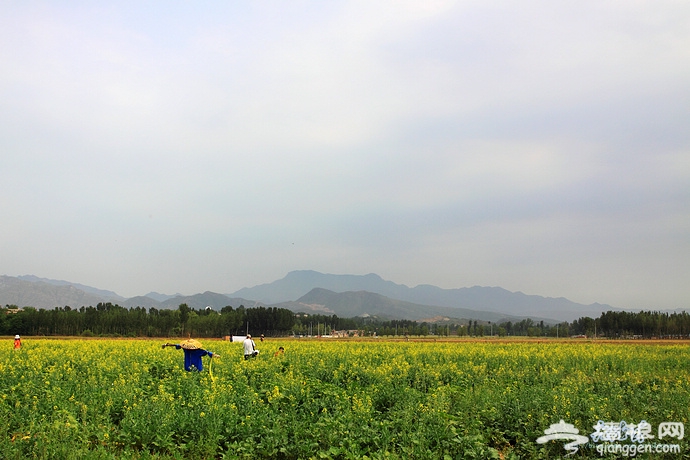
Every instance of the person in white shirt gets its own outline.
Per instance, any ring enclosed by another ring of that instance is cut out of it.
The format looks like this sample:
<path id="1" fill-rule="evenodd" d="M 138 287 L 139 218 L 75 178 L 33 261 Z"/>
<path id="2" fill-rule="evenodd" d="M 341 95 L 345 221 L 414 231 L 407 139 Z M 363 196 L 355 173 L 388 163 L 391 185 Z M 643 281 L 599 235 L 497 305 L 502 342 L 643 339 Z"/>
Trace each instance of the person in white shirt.
<path id="1" fill-rule="evenodd" d="M 243 343 L 244 353 L 244 359 L 247 360 L 251 357 L 255 357 L 259 354 L 259 350 L 256 350 L 254 341 L 252 339 L 250 334 L 247 334 L 247 336 Z"/>

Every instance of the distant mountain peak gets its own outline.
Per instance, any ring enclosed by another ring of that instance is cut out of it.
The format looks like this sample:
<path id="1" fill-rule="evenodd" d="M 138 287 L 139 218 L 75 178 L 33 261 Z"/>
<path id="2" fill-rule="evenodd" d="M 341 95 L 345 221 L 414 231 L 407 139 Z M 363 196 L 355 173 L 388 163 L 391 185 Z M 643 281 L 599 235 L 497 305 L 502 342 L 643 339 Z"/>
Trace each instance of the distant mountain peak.
<path id="1" fill-rule="evenodd" d="M 183 295 L 179 293 L 178 293 L 171 295 L 163 294 L 153 291 L 148 293 L 144 296 L 142 297 L 147 297 L 151 299 L 153 299 L 159 302 L 164 302 L 170 299 L 177 297 L 182 297 Z"/>
<path id="2" fill-rule="evenodd" d="M 312 270 L 290 271 L 283 279 L 249 288 L 244 288 L 232 294 L 219 294 L 208 291 L 190 296 L 170 295 L 151 292 L 144 296 L 125 299 L 112 292 L 66 281 L 54 280 L 28 275 L 20 277 L 0 276 L 0 304 L 49 308 L 69 306 L 76 307 L 94 305 L 101 302 L 113 302 L 127 308 L 136 307 L 175 309 L 183 302 L 194 308 L 210 306 L 216 310 L 227 306 L 252 308 L 261 305 L 283 306 L 294 310 L 306 305 L 316 309 L 320 304 L 321 312 L 345 317 L 366 314 L 383 317 L 395 317 L 401 319 L 468 316 L 474 319 L 509 317 L 515 318 L 552 319 L 562 321 L 572 321 L 584 316 L 597 317 L 603 312 L 616 309 L 603 304 L 581 305 L 562 297 L 552 298 L 509 291 L 503 288 L 478 286 L 447 289 L 425 284 L 412 288 L 386 280 L 374 273 L 363 275 L 340 274 L 325 274 Z"/>
<path id="3" fill-rule="evenodd" d="M 100 289 L 78 283 L 61 280 L 57 280 L 45 278 L 41 278 L 34 275 L 24 275 L 16 277 L 18 279 L 34 283 L 40 282 L 55 286 L 70 286 L 91 295 L 99 297 L 107 301 L 120 301 L 125 300 L 125 298 L 112 291 Z"/>
<path id="4" fill-rule="evenodd" d="M 585 316 L 598 316 L 603 312 L 614 309 L 607 305 L 584 305 L 575 303 L 561 297 L 556 299 L 510 291 L 500 287 L 491 287 L 475 286 L 468 288 L 443 289 L 429 284 L 419 285 L 413 288 L 382 279 L 379 275 L 372 273 L 365 275 L 341 275 L 325 274 L 311 270 L 290 271 L 283 279 L 250 288 L 244 288 L 230 295 L 246 298 L 252 298 L 267 304 L 295 301 L 316 288 L 326 289 L 335 293 L 366 291 L 387 297 L 420 305 L 470 309 L 470 310 L 500 312 L 507 315 L 522 317 L 545 318 L 570 321 Z"/>

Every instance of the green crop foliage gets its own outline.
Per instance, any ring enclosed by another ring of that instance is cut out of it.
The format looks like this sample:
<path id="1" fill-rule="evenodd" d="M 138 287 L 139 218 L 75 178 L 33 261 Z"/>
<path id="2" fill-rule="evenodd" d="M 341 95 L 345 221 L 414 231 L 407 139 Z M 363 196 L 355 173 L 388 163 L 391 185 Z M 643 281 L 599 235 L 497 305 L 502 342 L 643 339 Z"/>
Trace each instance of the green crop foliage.
<path id="1" fill-rule="evenodd" d="M 261 344 L 262 354 L 245 362 L 240 344 L 206 340 L 204 346 L 223 358 L 204 361 L 204 372 L 184 372 L 181 351 L 160 348 L 161 340 L 62 340 L 25 338 L 22 350 L 12 350 L 10 340 L 0 351 L 0 457 L 8 459 L 45 458 L 238 459 L 480 459 L 565 458 L 564 441 L 536 444 L 545 429 L 563 419 L 588 436 L 598 421 L 635 423 L 647 420 L 655 429 L 662 422 L 688 423 L 690 408 L 689 346 L 681 344 L 562 342 L 416 342 L 300 340 L 272 340 Z M 681 446 L 682 454 L 640 454 L 637 458 L 689 458 L 686 438 L 673 441 Z M 591 445 L 582 447 L 571 458 L 602 458 Z M 285 346 L 285 355 L 272 357 L 277 346 Z"/>

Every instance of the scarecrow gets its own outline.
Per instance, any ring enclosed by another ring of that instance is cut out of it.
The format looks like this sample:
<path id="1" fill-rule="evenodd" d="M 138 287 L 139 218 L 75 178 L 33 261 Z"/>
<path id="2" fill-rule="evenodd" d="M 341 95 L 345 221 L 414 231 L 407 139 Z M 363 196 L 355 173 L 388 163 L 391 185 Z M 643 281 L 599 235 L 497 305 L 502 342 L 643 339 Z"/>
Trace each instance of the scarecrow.
<path id="1" fill-rule="evenodd" d="M 211 359 L 215 357 L 220 357 L 220 355 L 203 349 L 201 344 L 199 341 L 190 338 L 179 344 L 175 344 L 167 343 L 161 346 L 164 349 L 169 346 L 173 346 L 177 349 L 182 349 L 184 352 L 184 367 L 186 371 L 190 371 L 194 370 L 201 371 L 203 370 L 202 357 L 208 355 Z"/>

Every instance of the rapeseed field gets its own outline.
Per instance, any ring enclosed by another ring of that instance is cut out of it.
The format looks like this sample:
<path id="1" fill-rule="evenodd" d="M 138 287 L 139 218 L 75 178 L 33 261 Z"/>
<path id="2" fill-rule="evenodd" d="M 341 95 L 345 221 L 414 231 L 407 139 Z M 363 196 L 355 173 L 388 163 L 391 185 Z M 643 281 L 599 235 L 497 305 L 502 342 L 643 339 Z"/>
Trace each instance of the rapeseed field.
<path id="1" fill-rule="evenodd" d="M 564 341 L 452 342 L 335 341 L 310 339 L 290 340 L 273 339 L 259 344 L 261 355 L 245 362 L 239 343 L 206 340 L 203 347 L 222 356 L 218 359 L 204 358 L 203 372 L 185 372 L 181 350 L 161 349 L 162 340 L 26 339 L 21 350 L 13 350 L 9 339 L 0 350 L 0 457 L 8 459 L 45 458 L 132 458 L 409 459 L 565 458 L 621 458 L 621 454 L 600 453 L 595 442 L 581 443 L 574 453 L 565 449 L 566 440 L 536 441 L 562 420 L 589 438 L 598 422 L 621 426 L 651 427 L 644 442 L 674 442 L 682 452 L 638 454 L 637 458 L 689 458 L 687 439 L 676 430 L 674 439 L 658 439 L 657 427 L 664 423 L 687 426 L 690 409 L 690 348 L 684 344 L 617 343 Z M 272 356 L 279 346 L 285 346 L 285 355 Z M 619 437 L 619 444 L 641 442 Z"/>

